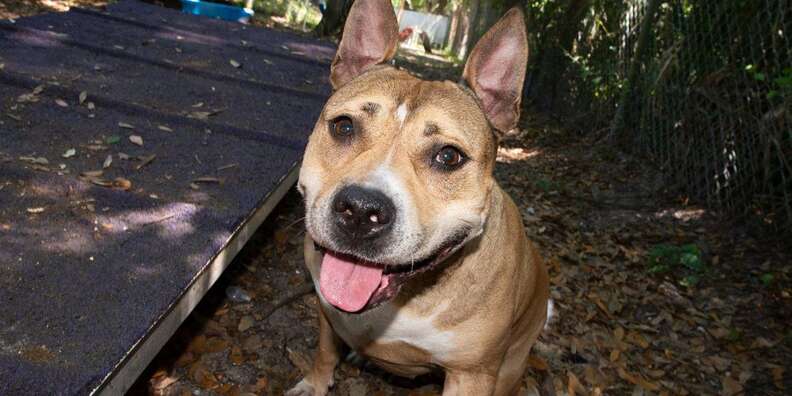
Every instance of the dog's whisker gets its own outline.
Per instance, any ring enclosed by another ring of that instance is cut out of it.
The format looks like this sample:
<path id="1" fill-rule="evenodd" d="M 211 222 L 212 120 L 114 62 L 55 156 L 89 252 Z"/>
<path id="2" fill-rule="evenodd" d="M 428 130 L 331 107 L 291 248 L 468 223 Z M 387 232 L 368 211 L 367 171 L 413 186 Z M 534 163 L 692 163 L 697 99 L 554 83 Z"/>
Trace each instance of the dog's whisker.
<path id="1" fill-rule="evenodd" d="M 305 220 L 306 218 L 306 216 L 304 216 L 300 218 L 287 225 L 284 229 L 288 229 L 292 227 Z"/>

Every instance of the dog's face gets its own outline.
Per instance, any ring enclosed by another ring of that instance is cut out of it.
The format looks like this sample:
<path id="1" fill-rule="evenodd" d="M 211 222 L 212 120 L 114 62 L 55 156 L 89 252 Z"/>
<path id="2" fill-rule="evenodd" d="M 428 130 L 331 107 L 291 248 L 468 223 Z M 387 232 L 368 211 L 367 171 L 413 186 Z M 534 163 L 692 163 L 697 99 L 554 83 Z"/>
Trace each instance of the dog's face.
<path id="1" fill-rule="evenodd" d="M 306 199 L 306 223 L 311 236 L 323 247 L 384 265 L 395 266 L 423 261 L 443 249 L 479 234 L 486 220 L 493 183 L 492 174 L 496 149 L 496 139 L 484 114 L 473 95 L 457 84 L 449 82 L 423 81 L 393 67 L 379 66 L 339 88 L 328 101 L 310 139 L 300 175 L 300 187 Z"/>
<path id="2" fill-rule="evenodd" d="M 305 197 L 307 231 L 316 243 L 332 253 L 326 278 L 333 278 L 334 285 L 322 285 L 323 293 L 345 295 L 338 298 L 354 302 L 340 308 L 355 312 L 373 295 L 386 294 L 392 298 L 395 281 L 406 277 L 402 269 L 436 264 L 483 231 L 489 213 L 494 182 L 492 175 L 497 145 L 496 130 L 509 130 L 516 124 L 527 53 L 523 21 L 519 13 L 510 13 L 482 38 L 466 64 L 464 77 L 469 87 L 447 81 L 424 81 L 396 68 L 380 64 L 394 56 L 397 40 L 397 24 L 388 0 L 357 0 L 351 10 L 331 72 L 331 80 L 336 90 L 326 104 L 309 140 L 302 166 L 298 187 Z M 354 285 L 338 285 L 351 279 L 368 284 L 360 296 L 346 295 Z M 371 266 L 379 267 L 377 274 L 362 276 Z"/>

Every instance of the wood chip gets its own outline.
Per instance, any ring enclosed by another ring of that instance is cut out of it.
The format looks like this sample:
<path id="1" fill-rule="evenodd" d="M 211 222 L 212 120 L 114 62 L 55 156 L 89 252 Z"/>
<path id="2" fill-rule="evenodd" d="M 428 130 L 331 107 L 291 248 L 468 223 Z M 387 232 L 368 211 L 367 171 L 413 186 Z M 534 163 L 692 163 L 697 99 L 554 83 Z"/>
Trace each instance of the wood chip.
<path id="1" fill-rule="evenodd" d="M 32 163 L 34 164 L 47 165 L 49 164 L 49 162 L 46 158 L 42 157 L 21 156 L 20 158 L 19 156 L 19 160 Z"/>
<path id="2" fill-rule="evenodd" d="M 110 167 L 113 161 L 112 154 L 111 154 L 107 156 L 103 163 L 103 168 L 106 169 Z"/>
<path id="3" fill-rule="evenodd" d="M 87 91 L 82 91 L 79 95 L 79 104 L 83 104 L 86 100 L 88 95 Z"/>
<path id="4" fill-rule="evenodd" d="M 132 182 L 127 179 L 121 177 L 117 177 L 112 183 L 112 187 L 124 190 L 130 190 L 132 186 Z"/>
<path id="5" fill-rule="evenodd" d="M 217 184 L 222 184 L 223 180 L 219 178 L 214 177 L 210 177 L 206 176 L 208 177 L 200 177 L 193 180 L 193 183 L 205 183 L 210 184 L 208 183 Z"/>
<path id="6" fill-rule="evenodd" d="M 68 107 L 68 103 L 62 99 L 58 98 L 54 100 L 56 101 L 55 102 L 58 106 L 63 107 Z"/>
<path id="7" fill-rule="evenodd" d="M 173 129 L 169 128 L 168 126 L 162 125 L 158 125 L 157 129 L 168 132 L 173 132 Z"/>
<path id="8" fill-rule="evenodd" d="M 45 209 L 44 207 L 36 207 L 32 208 L 27 208 L 26 210 L 28 213 L 35 214 L 43 213 Z"/>
<path id="9" fill-rule="evenodd" d="M 81 176 L 88 177 L 99 177 L 103 175 L 103 170 L 94 170 L 90 171 L 85 171 L 81 173 Z"/>
<path id="10" fill-rule="evenodd" d="M 93 178 L 90 178 L 87 180 L 93 184 L 98 185 L 104 187 L 112 187 L 114 183 L 108 180 L 96 177 Z"/>
<path id="11" fill-rule="evenodd" d="M 230 164 L 224 165 L 217 168 L 218 171 L 226 170 L 227 169 L 234 168 L 240 166 L 236 163 L 232 163 Z"/>
<path id="12" fill-rule="evenodd" d="M 134 169 L 139 170 L 151 163 L 156 157 L 156 155 L 155 154 L 151 154 L 151 155 L 139 157 L 141 161 L 141 163 L 136 166 Z"/>
<path id="13" fill-rule="evenodd" d="M 119 127 L 127 129 L 134 129 L 135 127 L 131 124 L 124 122 L 119 122 L 118 125 Z"/>
<path id="14" fill-rule="evenodd" d="M 124 160 L 129 160 L 131 158 L 128 154 L 121 152 L 119 152 L 118 155 L 119 159 Z"/>
<path id="15" fill-rule="evenodd" d="M 141 136 L 137 135 L 130 135 L 129 138 L 130 142 L 139 146 L 143 146 L 143 139 Z"/>
<path id="16" fill-rule="evenodd" d="M 230 59 L 229 62 L 232 66 L 236 68 L 240 68 L 241 66 L 241 64 L 237 61 L 233 59 Z"/>
<path id="17" fill-rule="evenodd" d="M 66 150 L 62 155 L 63 158 L 68 158 L 72 157 L 76 155 L 76 149 L 72 148 L 70 148 Z"/>

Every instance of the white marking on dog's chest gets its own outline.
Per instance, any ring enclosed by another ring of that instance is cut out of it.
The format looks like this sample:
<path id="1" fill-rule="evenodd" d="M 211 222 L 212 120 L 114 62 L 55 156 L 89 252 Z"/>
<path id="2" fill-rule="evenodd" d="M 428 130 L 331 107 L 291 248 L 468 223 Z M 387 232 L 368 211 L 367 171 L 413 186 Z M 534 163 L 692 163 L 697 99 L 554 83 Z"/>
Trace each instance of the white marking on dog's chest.
<path id="1" fill-rule="evenodd" d="M 408 114 L 408 110 L 406 104 L 402 103 L 397 108 L 395 114 L 397 119 L 400 123 L 402 126 Z"/>
<path id="2" fill-rule="evenodd" d="M 354 348 L 360 348 L 371 342 L 384 343 L 403 342 L 421 349 L 429 353 L 436 364 L 446 360 L 451 351 L 455 350 L 453 332 L 440 330 L 434 324 L 434 315 L 425 317 L 418 317 L 397 309 L 390 303 L 361 314 L 348 314 L 340 312 L 327 304 L 324 299 L 320 298 L 334 330 L 347 344 Z"/>

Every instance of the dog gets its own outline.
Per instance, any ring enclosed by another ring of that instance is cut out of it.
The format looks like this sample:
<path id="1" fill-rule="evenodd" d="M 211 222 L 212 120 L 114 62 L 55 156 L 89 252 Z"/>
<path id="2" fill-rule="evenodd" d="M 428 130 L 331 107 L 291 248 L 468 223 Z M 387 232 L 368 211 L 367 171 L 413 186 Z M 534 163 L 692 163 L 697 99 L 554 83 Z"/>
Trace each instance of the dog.
<path id="1" fill-rule="evenodd" d="M 412 377 L 437 369 L 445 372 L 443 395 L 510 395 L 519 390 L 531 348 L 545 324 L 548 301 L 548 275 L 539 253 L 526 236 L 519 209 L 493 178 L 499 135 L 517 126 L 528 51 L 523 13 L 516 8 L 508 12 L 478 41 L 464 68 L 463 83 L 423 80 L 388 64 L 397 51 L 398 29 L 393 9 L 389 0 L 356 0 L 351 9 L 331 68 L 330 81 L 334 89 L 308 141 L 297 185 L 306 202 L 305 260 L 319 297 L 319 346 L 310 372 L 286 394 L 322 396 L 329 392 L 344 343 L 372 362 L 397 375 Z"/>

